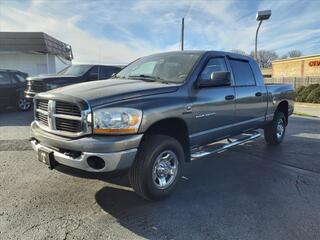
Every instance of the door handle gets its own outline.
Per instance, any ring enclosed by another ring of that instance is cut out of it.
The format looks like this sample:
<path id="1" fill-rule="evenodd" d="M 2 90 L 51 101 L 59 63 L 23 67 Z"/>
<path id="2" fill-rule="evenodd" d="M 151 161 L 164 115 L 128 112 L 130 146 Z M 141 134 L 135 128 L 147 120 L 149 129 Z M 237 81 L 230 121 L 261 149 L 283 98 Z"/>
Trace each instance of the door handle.
<path id="1" fill-rule="evenodd" d="M 236 97 L 233 95 L 227 95 L 226 97 L 225 95 L 225 100 L 232 100 Z"/>
<path id="2" fill-rule="evenodd" d="M 256 92 L 255 95 L 257 97 L 262 96 L 262 93 L 260 92 Z"/>

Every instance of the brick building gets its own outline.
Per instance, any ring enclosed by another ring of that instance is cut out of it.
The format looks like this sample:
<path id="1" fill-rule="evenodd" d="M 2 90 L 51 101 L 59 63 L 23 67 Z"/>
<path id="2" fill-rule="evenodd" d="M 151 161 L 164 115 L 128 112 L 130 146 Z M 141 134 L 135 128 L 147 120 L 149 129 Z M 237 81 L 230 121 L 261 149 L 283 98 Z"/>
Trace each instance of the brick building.
<path id="1" fill-rule="evenodd" d="M 295 77 L 299 78 L 312 77 L 320 77 L 320 54 L 316 55 L 304 56 L 301 57 L 293 58 L 286 59 L 276 60 L 272 62 L 272 77 L 274 78 L 285 77 Z"/>
<path id="2" fill-rule="evenodd" d="M 303 56 L 300 57 L 285 59 L 276 60 L 272 62 L 272 68 L 265 69 L 261 69 L 265 79 L 265 83 L 288 83 L 293 84 L 295 88 L 302 86 L 307 86 L 311 84 L 320 83 L 320 54 L 315 55 Z"/>

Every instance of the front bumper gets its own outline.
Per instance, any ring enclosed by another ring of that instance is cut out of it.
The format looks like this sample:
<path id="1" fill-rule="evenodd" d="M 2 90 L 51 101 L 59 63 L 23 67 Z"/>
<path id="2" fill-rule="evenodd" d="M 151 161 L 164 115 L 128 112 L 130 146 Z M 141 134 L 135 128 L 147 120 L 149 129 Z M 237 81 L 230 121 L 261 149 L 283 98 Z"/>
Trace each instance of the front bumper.
<path id="1" fill-rule="evenodd" d="M 33 149 L 37 152 L 40 150 L 48 152 L 52 152 L 53 157 L 55 161 L 61 164 L 90 172 L 107 172 L 129 168 L 132 164 L 135 158 L 139 144 L 142 138 L 142 134 L 126 136 L 88 136 L 77 139 L 73 139 L 62 137 L 48 133 L 42 130 L 33 122 L 31 125 L 31 144 Z M 95 169 L 88 164 L 88 157 L 97 157 L 103 160 L 105 164 L 103 168 Z"/>

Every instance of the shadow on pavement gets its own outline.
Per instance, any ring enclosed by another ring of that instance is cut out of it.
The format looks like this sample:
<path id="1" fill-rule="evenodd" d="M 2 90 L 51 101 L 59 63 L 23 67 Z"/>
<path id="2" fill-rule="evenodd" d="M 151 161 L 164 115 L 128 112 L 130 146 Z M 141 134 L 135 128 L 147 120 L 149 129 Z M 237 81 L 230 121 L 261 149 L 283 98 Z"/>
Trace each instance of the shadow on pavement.
<path id="1" fill-rule="evenodd" d="M 32 109 L 28 111 L 24 112 L 21 112 L 14 109 L 0 109 L 0 126 L 26 126 L 30 125 L 33 120 L 33 111 Z"/>

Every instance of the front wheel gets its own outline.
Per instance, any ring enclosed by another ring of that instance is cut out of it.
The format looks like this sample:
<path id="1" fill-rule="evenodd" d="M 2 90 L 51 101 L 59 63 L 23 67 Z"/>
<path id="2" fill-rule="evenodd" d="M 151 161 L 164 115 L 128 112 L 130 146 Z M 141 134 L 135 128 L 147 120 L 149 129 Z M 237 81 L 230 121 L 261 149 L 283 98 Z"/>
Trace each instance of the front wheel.
<path id="1" fill-rule="evenodd" d="M 281 112 L 276 112 L 274 116 L 273 121 L 266 126 L 264 130 L 264 136 L 266 141 L 268 145 L 279 145 L 283 140 L 285 134 L 286 126 L 286 120 L 285 115 Z"/>
<path id="2" fill-rule="evenodd" d="M 28 111 L 31 107 L 31 101 L 26 98 L 22 96 L 18 99 L 17 105 L 17 109 L 20 111 Z"/>
<path id="3" fill-rule="evenodd" d="M 146 138 L 141 144 L 137 156 L 133 165 L 129 171 L 129 177 L 131 185 L 137 194 L 148 200 L 157 200 L 167 196 L 174 190 L 181 176 L 184 163 L 184 152 L 180 143 L 175 139 L 169 136 L 161 135 L 153 135 Z"/>

